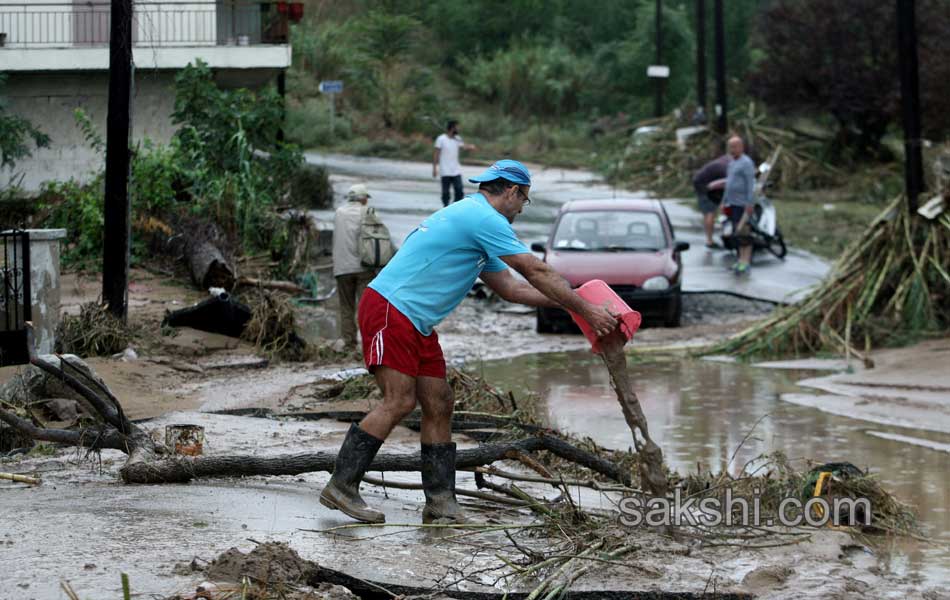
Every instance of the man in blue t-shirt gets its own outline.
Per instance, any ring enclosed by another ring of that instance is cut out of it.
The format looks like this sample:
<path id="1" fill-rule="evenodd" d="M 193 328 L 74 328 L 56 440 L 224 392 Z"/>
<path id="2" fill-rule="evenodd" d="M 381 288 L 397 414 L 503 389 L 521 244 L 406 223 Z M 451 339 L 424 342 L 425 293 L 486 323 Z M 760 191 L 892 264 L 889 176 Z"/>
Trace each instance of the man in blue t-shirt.
<path id="1" fill-rule="evenodd" d="M 463 299 L 478 277 L 505 300 L 538 307 L 562 307 L 580 314 L 601 337 L 611 332 L 619 324 L 614 314 L 581 298 L 560 275 L 532 254 L 517 237 L 510 225 L 529 202 L 530 172 L 517 160 L 500 160 L 470 182 L 479 184 L 478 192 L 429 216 L 411 233 L 395 256 L 369 285 L 360 302 L 358 318 L 366 367 L 373 373 L 385 399 L 358 424 L 352 424 L 339 452 L 331 480 L 321 493 L 320 502 L 363 522 L 385 522 L 385 515 L 368 507 L 359 495 L 359 483 L 387 435 L 417 404 L 421 406 L 421 470 L 426 503 L 422 516 L 423 522 L 465 522 L 455 496 L 455 444 L 451 442 L 451 421 L 454 399 L 446 378 L 445 360 L 434 329 Z M 516 269 L 527 281 L 516 280 L 507 268 Z"/>

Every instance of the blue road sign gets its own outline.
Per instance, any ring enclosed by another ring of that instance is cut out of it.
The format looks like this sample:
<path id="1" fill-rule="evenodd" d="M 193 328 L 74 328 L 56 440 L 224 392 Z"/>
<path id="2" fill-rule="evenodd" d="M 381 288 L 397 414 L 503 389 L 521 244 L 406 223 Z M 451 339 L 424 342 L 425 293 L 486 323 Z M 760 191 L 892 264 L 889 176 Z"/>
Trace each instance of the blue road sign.
<path id="1" fill-rule="evenodd" d="M 324 81 L 321 81 L 319 85 L 319 90 L 321 93 L 330 94 L 342 93 L 343 89 L 343 81 L 337 80 L 328 80 Z"/>

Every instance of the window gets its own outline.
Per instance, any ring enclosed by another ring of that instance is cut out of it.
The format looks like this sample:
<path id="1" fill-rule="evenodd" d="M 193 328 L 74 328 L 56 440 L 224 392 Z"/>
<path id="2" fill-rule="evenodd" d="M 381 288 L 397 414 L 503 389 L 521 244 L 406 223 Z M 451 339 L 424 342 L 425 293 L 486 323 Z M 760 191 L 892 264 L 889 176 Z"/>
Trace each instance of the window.
<path id="1" fill-rule="evenodd" d="M 653 251 L 667 246 L 666 236 L 659 215 L 653 212 L 641 211 L 579 211 L 564 214 L 559 222 L 554 239 L 553 248 L 561 250 L 615 251 L 631 250 Z"/>

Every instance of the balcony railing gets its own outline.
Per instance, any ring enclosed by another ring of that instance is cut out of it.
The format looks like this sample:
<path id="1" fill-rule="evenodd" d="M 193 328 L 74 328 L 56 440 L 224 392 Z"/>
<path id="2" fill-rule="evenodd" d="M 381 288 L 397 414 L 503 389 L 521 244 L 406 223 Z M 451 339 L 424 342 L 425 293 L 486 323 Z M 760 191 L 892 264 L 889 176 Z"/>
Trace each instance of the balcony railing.
<path id="1" fill-rule="evenodd" d="M 138 47 L 169 47 L 272 44 L 287 44 L 289 23 L 301 19 L 303 5 L 298 2 L 240 2 L 227 0 L 207 1 L 168 0 L 164 1 L 140 0 L 134 3 L 133 42 Z M 110 36 L 111 8 L 108 1 L 93 1 L 12 3 L 7 0 L 0 0 L 0 48 L 100 47 L 108 45 Z"/>

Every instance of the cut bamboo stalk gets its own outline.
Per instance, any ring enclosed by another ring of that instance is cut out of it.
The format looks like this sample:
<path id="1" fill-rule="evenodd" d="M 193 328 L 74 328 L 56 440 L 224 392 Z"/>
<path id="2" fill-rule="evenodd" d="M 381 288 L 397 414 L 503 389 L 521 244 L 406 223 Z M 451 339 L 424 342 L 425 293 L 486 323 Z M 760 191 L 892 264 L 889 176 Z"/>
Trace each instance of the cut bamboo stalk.
<path id="1" fill-rule="evenodd" d="M 8 480 L 16 482 L 29 484 L 32 485 L 41 485 L 41 479 L 16 474 L 12 473 L 0 472 L 0 479 Z"/>

